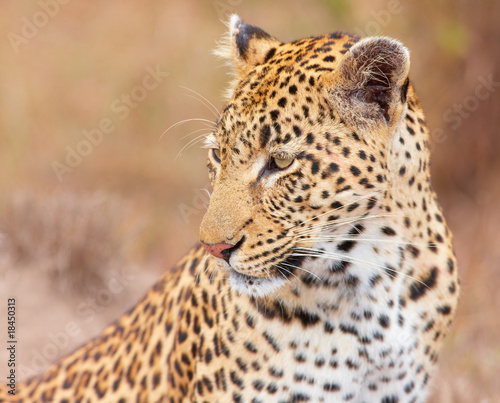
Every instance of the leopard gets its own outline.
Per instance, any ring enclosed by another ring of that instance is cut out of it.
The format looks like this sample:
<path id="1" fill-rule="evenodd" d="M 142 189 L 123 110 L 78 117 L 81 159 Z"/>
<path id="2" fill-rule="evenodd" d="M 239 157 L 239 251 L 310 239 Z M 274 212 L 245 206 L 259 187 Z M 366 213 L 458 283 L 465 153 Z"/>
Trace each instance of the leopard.
<path id="1" fill-rule="evenodd" d="M 17 402 L 239 402 L 340 402 L 381 403 L 426 402 L 432 390 L 432 373 L 457 307 L 459 292 L 458 270 L 450 232 L 431 184 L 429 134 L 421 104 L 409 77 L 410 57 L 408 49 L 399 41 L 381 36 L 365 37 L 339 32 L 283 43 L 260 28 L 243 22 L 237 15 L 229 17 L 228 30 L 216 53 L 233 67 L 225 105 L 204 144 L 208 151 L 208 172 L 213 192 L 200 226 L 199 243 L 182 258 L 172 271 L 167 271 L 142 299 L 98 336 L 52 366 L 43 374 L 16 385 L 14 396 L 6 385 L 1 385 L 0 401 Z"/>

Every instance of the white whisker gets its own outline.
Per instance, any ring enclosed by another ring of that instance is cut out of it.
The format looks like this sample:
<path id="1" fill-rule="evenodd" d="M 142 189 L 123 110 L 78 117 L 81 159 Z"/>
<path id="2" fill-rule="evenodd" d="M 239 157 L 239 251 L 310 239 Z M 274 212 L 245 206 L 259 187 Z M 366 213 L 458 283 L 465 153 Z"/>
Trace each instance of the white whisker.
<path id="1" fill-rule="evenodd" d="M 295 249 L 300 252 L 298 253 L 295 252 L 291 255 L 295 256 L 308 257 L 313 257 L 324 258 L 332 260 L 341 260 L 349 262 L 354 263 L 360 264 L 362 266 L 375 269 L 380 272 L 384 273 L 391 272 L 397 273 L 402 275 L 426 286 L 426 284 L 416 278 L 392 268 L 359 258 L 354 257 L 338 253 L 325 251 L 319 249 L 299 247 Z M 307 253 L 310 251 L 311 253 Z"/>
<path id="2" fill-rule="evenodd" d="M 183 151 L 186 151 L 197 143 L 204 140 L 207 133 L 205 133 L 203 134 L 198 136 L 193 139 L 192 139 L 184 146 L 182 148 L 177 155 L 174 160 L 174 164 L 180 156 L 181 156 Z"/>
<path id="3" fill-rule="evenodd" d="M 178 122 L 172 125 L 163 132 L 160 137 L 159 140 L 161 140 L 166 133 L 173 128 L 179 125 L 189 122 L 196 121 L 200 122 L 205 125 L 209 128 L 213 129 L 214 125 L 214 122 L 207 119 L 201 118 L 191 118 L 189 119 L 185 119 Z"/>
<path id="4" fill-rule="evenodd" d="M 197 98 L 192 95 L 188 95 L 195 99 L 199 100 L 201 102 L 206 106 L 207 106 L 210 111 L 213 112 L 217 118 L 220 114 L 219 110 L 215 107 L 216 106 L 205 97 L 198 92 L 194 90 L 187 87 L 181 86 L 179 87 L 182 88 L 191 92 L 198 96 L 200 98 Z"/>

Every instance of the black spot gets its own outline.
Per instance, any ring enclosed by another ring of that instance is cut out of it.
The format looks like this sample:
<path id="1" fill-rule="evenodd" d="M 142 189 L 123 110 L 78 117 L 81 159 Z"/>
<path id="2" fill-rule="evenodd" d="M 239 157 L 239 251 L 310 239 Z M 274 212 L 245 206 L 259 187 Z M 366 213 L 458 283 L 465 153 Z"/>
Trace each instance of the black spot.
<path id="1" fill-rule="evenodd" d="M 297 89 L 296 85 L 291 85 L 289 88 L 289 93 L 293 95 L 296 94 L 297 90 Z"/>
<path id="2" fill-rule="evenodd" d="M 282 108 L 284 108 L 285 107 L 287 103 L 287 99 L 284 97 L 282 97 L 278 102 L 278 106 Z"/>
<path id="3" fill-rule="evenodd" d="M 345 261 L 336 261 L 330 266 L 329 271 L 333 273 L 345 273 L 346 270 L 348 265 L 349 265 L 349 262 Z"/>
<path id="4" fill-rule="evenodd" d="M 314 364 L 315 364 L 316 367 L 322 367 L 325 363 L 325 359 L 321 357 L 316 359 Z"/>
<path id="5" fill-rule="evenodd" d="M 284 371 L 276 368 L 274 367 L 270 367 L 269 371 L 270 375 L 275 376 L 273 377 L 279 378 L 283 377 Z"/>
<path id="6" fill-rule="evenodd" d="M 265 125 L 261 128 L 259 137 L 260 147 L 263 148 L 266 146 L 269 141 L 271 136 L 271 132 L 270 127 L 269 125 Z"/>
<path id="7" fill-rule="evenodd" d="M 330 55 L 331 56 L 327 56 L 323 58 L 323 61 L 327 62 L 331 62 L 335 61 L 335 57 Z"/>
<path id="8" fill-rule="evenodd" d="M 356 242 L 351 240 L 346 240 L 348 241 L 344 241 L 337 245 L 337 249 L 344 252 L 349 252 L 356 244 Z"/>
<path id="9" fill-rule="evenodd" d="M 395 230 L 390 227 L 385 226 L 381 228 L 381 232 L 385 234 L 386 235 L 391 236 L 395 236 L 396 234 Z"/>
<path id="10" fill-rule="evenodd" d="M 384 328 L 388 328 L 390 324 L 390 321 L 387 315 L 380 315 L 378 319 L 379 324 Z"/>
<path id="11" fill-rule="evenodd" d="M 355 166 L 351 166 L 350 169 L 351 173 L 355 176 L 359 176 L 361 173 L 361 171 Z"/>
<path id="12" fill-rule="evenodd" d="M 319 169 L 319 163 L 316 161 L 315 160 L 312 164 L 311 169 L 311 173 L 314 175 L 318 173 Z"/>
<path id="13" fill-rule="evenodd" d="M 268 333 L 264 331 L 263 335 L 266 340 L 273 348 L 276 352 L 280 352 L 280 348 L 275 339 L 275 338 Z"/>
<path id="14" fill-rule="evenodd" d="M 314 135 L 312 133 L 308 133 L 306 139 L 307 144 L 312 144 L 314 141 Z"/>
<path id="15" fill-rule="evenodd" d="M 369 279 L 369 284 L 371 288 L 375 287 L 382 279 L 382 277 L 378 274 L 377 274 L 373 276 Z"/>
<path id="16" fill-rule="evenodd" d="M 266 62 L 270 60 L 275 54 L 276 52 L 276 48 L 271 48 L 267 53 L 265 57 L 264 62 Z"/>
<path id="17" fill-rule="evenodd" d="M 237 376 L 236 372 L 234 371 L 233 370 L 230 374 L 230 378 L 233 383 L 241 389 L 243 389 L 243 380 Z"/>
<path id="18" fill-rule="evenodd" d="M 448 267 L 448 270 L 450 274 L 454 272 L 454 261 L 453 263 L 452 259 L 448 259 L 447 263 Z"/>
<path id="19" fill-rule="evenodd" d="M 429 242 L 428 246 L 429 250 L 430 250 L 434 253 L 437 253 L 438 252 L 438 248 L 436 244 L 432 242 Z"/>
<path id="20" fill-rule="evenodd" d="M 332 172 L 338 172 L 339 170 L 339 166 L 335 163 L 330 163 L 329 166 L 329 170 Z"/>
<path id="21" fill-rule="evenodd" d="M 451 312 L 451 307 L 449 305 L 446 305 L 436 308 L 437 312 L 443 315 L 449 315 Z"/>
<path id="22" fill-rule="evenodd" d="M 302 133 L 301 129 L 298 126 L 294 125 L 293 128 L 293 130 L 296 136 L 299 137 Z"/>
<path id="23" fill-rule="evenodd" d="M 399 398 L 397 396 L 393 395 L 389 396 L 386 396 L 382 398 L 381 403 L 397 403 L 399 402 Z"/>
<path id="24" fill-rule="evenodd" d="M 187 338 L 187 332 L 182 332 L 180 329 L 178 332 L 178 339 L 179 343 L 183 343 Z"/>
<path id="25" fill-rule="evenodd" d="M 291 403 L 301 402 L 305 402 L 310 401 L 310 399 L 309 395 L 303 394 L 305 393 L 296 392 L 291 395 L 290 400 Z"/>
<path id="26" fill-rule="evenodd" d="M 328 392 L 335 392 L 340 390 L 340 385 L 333 383 L 326 383 L 323 385 L 323 389 Z"/>
<path id="27" fill-rule="evenodd" d="M 254 318 L 247 313 L 245 316 L 246 321 L 249 327 L 253 328 L 255 327 Z"/>
<path id="28" fill-rule="evenodd" d="M 356 335 L 354 336 L 358 336 L 358 332 L 356 328 L 354 326 L 350 325 L 340 324 L 339 328 L 342 333 Z"/>
<path id="29" fill-rule="evenodd" d="M 320 320 L 319 316 L 313 313 L 306 311 L 302 309 L 299 309 L 294 312 L 294 318 L 299 319 L 301 323 L 304 327 L 312 326 L 318 323 Z"/>
<path id="30" fill-rule="evenodd" d="M 413 246 L 409 246 L 408 249 L 415 259 L 416 258 L 419 256 L 420 252 L 420 251 L 417 247 Z"/>
<path id="31" fill-rule="evenodd" d="M 352 275 L 348 275 L 345 279 L 344 281 L 347 286 L 351 288 L 352 288 L 356 287 L 359 283 L 360 281 L 358 277 Z"/>
<path id="32" fill-rule="evenodd" d="M 334 325 L 327 321 L 326 320 L 324 327 L 325 332 L 329 333 L 333 333 L 334 329 L 335 329 Z"/>
<path id="33" fill-rule="evenodd" d="M 296 382 L 302 382 L 306 376 L 303 374 L 299 374 L 295 373 L 297 374 L 293 374 L 293 380 Z"/>
<path id="34" fill-rule="evenodd" d="M 256 390 L 261 391 L 263 389 L 264 385 L 264 383 L 260 380 L 255 380 L 252 385 L 253 385 L 253 386 Z"/>
<path id="35" fill-rule="evenodd" d="M 434 267 L 429 271 L 428 275 L 419 282 L 415 281 L 411 284 L 410 289 L 410 299 L 417 300 L 423 296 L 427 291 L 435 286 L 438 275 L 438 271 L 436 267 Z"/>
<path id="36" fill-rule="evenodd" d="M 341 209 L 343 206 L 340 202 L 336 201 L 334 202 L 329 206 L 333 209 L 338 210 L 336 209 Z"/>
<path id="37" fill-rule="evenodd" d="M 272 110 L 270 113 L 270 114 L 272 121 L 276 121 L 278 118 L 279 114 L 279 110 Z"/>
<path id="38" fill-rule="evenodd" d="M 180 376 L 182 377 L 184 374 L 184 373 L 181 368 L 179 363 L 176 359 L 174 362 L 174 367 L 176 371 L 179 375 Z"/>
<path id="39" fill-rule="evenodd" d="M 347 209 L 348 212 L 352 212 L 354 210 L 359 207 L 359 204 L 357 203 L 353 203 L 349 205 Z"/>
<path id="40" fill-rule="evenodd" d="M 258 351 L 257 349 L 251 342 L 247 341 L 244 345 L 246 349 L 250 352 L 255 353 Z"/>
<path id="41" fill-rule="evenodd" d="M 410 384 L 405 385 L 404 389 L 407 394 L 411 393 L 411 392 L 414 388 L 415 385 L 413 381 L 409 383 Z"/>

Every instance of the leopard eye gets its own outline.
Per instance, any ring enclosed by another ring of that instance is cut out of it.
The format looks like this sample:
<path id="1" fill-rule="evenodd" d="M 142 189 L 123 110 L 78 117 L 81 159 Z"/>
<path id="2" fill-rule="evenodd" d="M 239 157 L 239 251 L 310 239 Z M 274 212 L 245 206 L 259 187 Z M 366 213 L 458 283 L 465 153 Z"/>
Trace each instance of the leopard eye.
<path id="1" fill-rule="evenodd" d="M 293 163 L 294 159 L 293 157 L 288 157 L 282 158 L 276 157 L 272 157 L 272 165 L 275 165 L 275 168 L 280 169 L 280 170 L 285 169 L 291 165 Z"/>
<path id="2" fill-rule="evenodd" d="M 219 163 L 221 162 L 221 156 L 220 149 L 214 149 L 216 148 L 212 149 L 212 155 L 216 162 Z"/>

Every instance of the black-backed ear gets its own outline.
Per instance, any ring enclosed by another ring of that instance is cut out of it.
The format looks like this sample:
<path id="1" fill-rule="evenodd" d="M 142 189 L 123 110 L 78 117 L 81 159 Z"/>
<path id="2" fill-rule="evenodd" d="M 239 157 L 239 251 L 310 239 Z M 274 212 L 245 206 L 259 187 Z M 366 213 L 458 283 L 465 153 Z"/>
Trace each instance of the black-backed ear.
<path id="1" fill-rule="evenodd" d="M 349 51 L 340 62 L 330 86 L 332 97 L 336 107 L 346 120 L 355 125 L 364 128 L 370 128 L 383 122 L 390 126 L 396 123 L 405 105 L 409 81 L 408 76 L 410 65 L 409 51 L 398 41 L 382 37 L 375 37 L 363 39 L 351 47 Z"/>
<path id="2" fill-rule="evenodd" d="M 249 69 L 263 63 L 272 57 L 277 48 L 281 43 L 260 28 L 246 24 L 235 14 L 230 17 L 229 24 L 229 34 L 215 51 L 215 54 L 231 61 L 235 68 L 237 76 L 241 76 Z"/>

